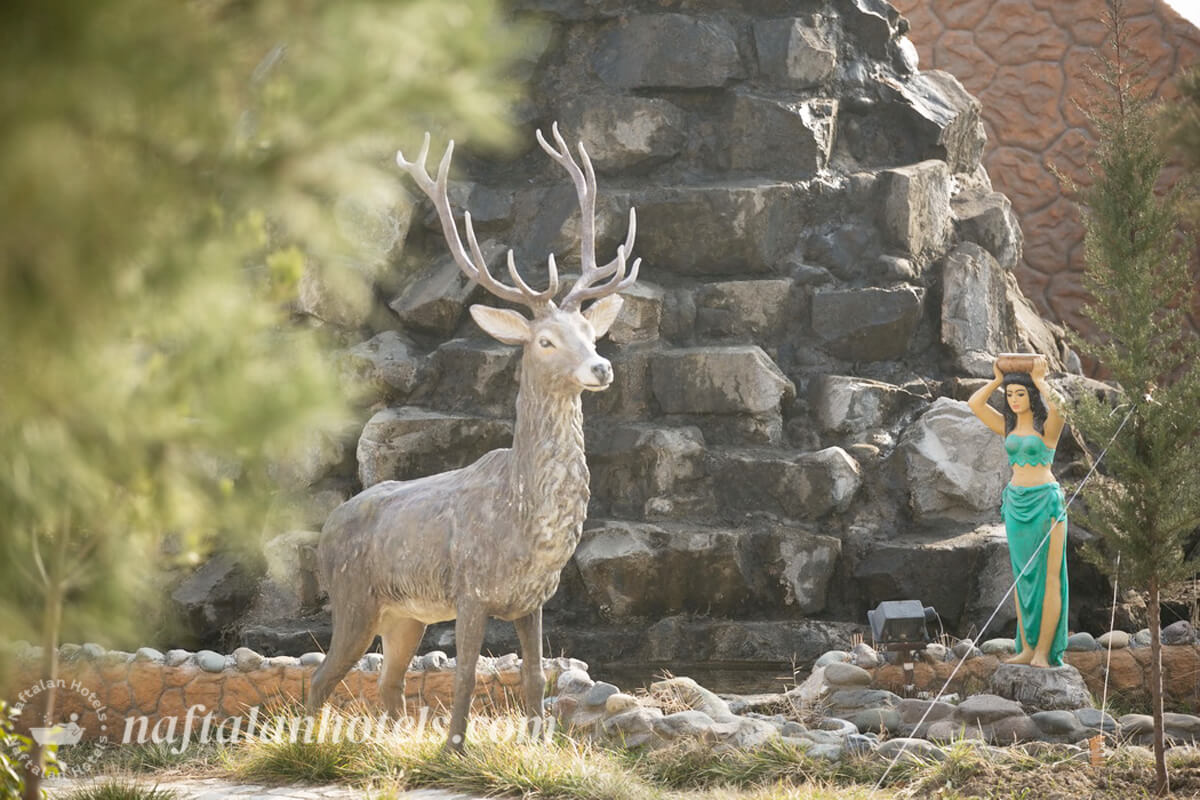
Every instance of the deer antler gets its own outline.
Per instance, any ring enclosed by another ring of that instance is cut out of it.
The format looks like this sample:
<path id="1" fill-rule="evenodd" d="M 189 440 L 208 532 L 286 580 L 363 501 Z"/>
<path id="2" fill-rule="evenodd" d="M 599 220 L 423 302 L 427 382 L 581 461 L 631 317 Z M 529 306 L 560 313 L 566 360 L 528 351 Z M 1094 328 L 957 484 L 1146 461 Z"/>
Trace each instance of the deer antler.
<path id="1" fill-rule="evenodd" d="M 469 211 L 464 213 L 465 225 L 469 253 L 464 249 L 448 198 L 448 176 L 454 145 L 451 139 L 439 166 L 436 180 L 430 177 L 425 166 L 430 144 L 430 136 L 427 131 L 415 162 L 406 161 L 401 151 L 397 151 L 396 158 L 398 166 L 410 174 L 418 186 L 433 202 L 439 217 L 447 244 L 456 263 L 463 272 L 498 298 L 526 306 L 534 310 L 550 305 L 558 289 L 558 276 L 553 254 L 548 258 L 549 287 L 541 292 L 536 292 L 521 277 L 516 268 L 513 251 L 509 249 L 507 255 L 508 271 L 516 286 L 508 286 L 491 275 L 477 240 Z"/>
<path id="2" fill-rule="evenodd" d="M 562 301 L 561 307 L 566 310 L 577 309 L 583 301 L 598 298 L 624 290 L 636 281 L 641 259 L 635 259 L 626 277 L 626 257 L 633 247 L 636 233 L 636 215 L 634 207 L 629 210 L 629 225 L 625 242 L 618 247 L 616 258 L 602 267 L 597 267 L 595 251 L 595 215 L 596 179 L 593 166 L 582 143 L 577 144 L 583 168 L 575 161 L 555 122 L 552 126 L 552 134 L 557 147 L 553 147 L 548 144 L 540 129 L 536 131 L 536 137 L 543 150 L 569 173 L 576 188 L 581 212 L 581 275 Z"/>

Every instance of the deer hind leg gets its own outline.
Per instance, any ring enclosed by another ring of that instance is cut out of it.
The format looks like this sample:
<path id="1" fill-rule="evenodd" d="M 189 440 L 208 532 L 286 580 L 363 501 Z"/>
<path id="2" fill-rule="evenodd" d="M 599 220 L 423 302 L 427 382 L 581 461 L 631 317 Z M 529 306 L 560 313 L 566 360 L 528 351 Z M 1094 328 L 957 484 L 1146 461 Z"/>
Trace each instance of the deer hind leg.
<path id="1" fill-rule="evenodd" d="M 422 640 L 426 625 L 418 620 L 385 615 L 381 629 L 384 656 L 383 669 L 379 681 L 380 696 L 389 715 L 396 716 L 405 712 L 405 680 L 410 663 Z"/>
<path id="2" fill-rule="evenodd" d="M 453 705 L 447 740 L 445 744 L 446 749 L 461 752 L 464 748 L 467 719 L 474 693 L 476 667 L 482 645 L 487 616 L 482 606 L 475 602 L 460 602 L 456 610 L 455 636 L 456 640 L 456 666 Z"/>
<path id="3" fill-rule="evenodd" d="M 378 610 L 376 606 L 358 602 L 340 602 L 334 601 L 332 612 L 332 635 L 330 647 L 324 660 L 314 674 L 307 703 L 308 710 L 313 713 L 325 703 L 336 686 L 363 655 L 373 640 L 378 619 Z"/>
<path id="4" fill-rule="evenodd" d="M 539 737 L 542 735 L 543 713 L 543 699 L 546 681 L 542 665 L 542 612 L 540 608 L 528 615 L 513 621 L 520 644 L 522 660 L 521 674 L 525 708 L 529 734 Z"/>

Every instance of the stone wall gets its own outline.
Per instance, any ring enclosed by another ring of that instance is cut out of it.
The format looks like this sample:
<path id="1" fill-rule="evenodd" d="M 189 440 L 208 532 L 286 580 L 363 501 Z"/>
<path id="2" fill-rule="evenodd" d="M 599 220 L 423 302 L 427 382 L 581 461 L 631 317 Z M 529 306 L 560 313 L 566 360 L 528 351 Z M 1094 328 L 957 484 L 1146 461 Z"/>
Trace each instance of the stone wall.
<path id="1" fill-rule="evenodd" d="M 1023 257 L 1015 272 L 1023 289 L 1043 313 L 1076 329 L 1087 330 L 1089 324 L 1082 316 L 1083 230 L 1077 210 L 1054 173 L 1055 167 L 1080 186 L 1090 185 L 1085 156 L 1095 143 L 1095 131 L 1074 103 L 1087 104 L 1091 68 L 1098 66 L 1095 53 L 1107 34 L 1101 20 L 1104 0 L 896 0 L 895 4 L 910 22 L 909 35 L 925 68 L 945 70 L 955 75 L 981 102 L 989 142 L 983 160 L 995 188 L 1010 199 L 1025 236 Z M 1160 98 L 1177 96 L 1172 81 L 1200 58 L 1200 31 L 1161 0 L 1133 0 L 1127 4 L 1133 43 L 1147 58 L 1148 87 Z"/>
<path id="2" fill-rule="evenodd" d="M 139 731 L 144 716 L 151 731 L 161 719 L 184 719 L 192 707 L 197 721 L 211 711 L 214 727 L 227 717 L 244 717 L 255 707 L 265 716 L 275 711 L 295 713 L 303 702 L 313 673 L 324 657 L 318 651 L 298 657 L 265 657 L 244 647 L 227 656 L 207 650 L 194 653 L 175 649 L 164 654 L 147 647 L 133 653 L 106 651 L 96 644 L 62 645 L 55 718 L 64 723 L 74 715 L 86 739 L 105 737 L 111 742 L 119 741 L 131 719 Z M 454 661 L 436 650 L 414 659 L 406 677 L 405 694 L 409 709 L 428 708 L 430 715 L 442 715 L 452 705 Z M 498 711 L 520 706 L 520 662 L 515 654 L 496 658 L 481 657 L 477 667 L 474 711 Z M 339 684 L 330 700 L 332 706 L 350 709 L 361 703 L 374 715 L 381 710 L 377 685 L 382 657 L 378 653 L 366 655 Z M 17 653 L 7 685 L 0 686 L 0 700 L 34 709 L 33 699 L 40 693 L 41 648 L 27 648 Z M 571 669 L 587 670 L 587 665 L 571 658 L 544 659 L 544 668 L 549 686 L 554 686 L 560 674 Z M 31 711 L 18 718 L 22 725 L 31 725 Z"/>

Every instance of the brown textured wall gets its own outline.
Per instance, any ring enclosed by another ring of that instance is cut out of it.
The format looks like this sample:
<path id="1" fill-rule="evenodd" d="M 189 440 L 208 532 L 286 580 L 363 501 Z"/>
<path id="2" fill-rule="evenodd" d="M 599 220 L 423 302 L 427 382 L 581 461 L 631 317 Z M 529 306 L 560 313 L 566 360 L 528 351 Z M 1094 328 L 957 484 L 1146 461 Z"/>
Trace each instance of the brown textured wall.
<path id="1" fill-rule="evenodd" d="M 912 24 L 908 35 L 919 51 L 921 68 L 952 72 L 981 101 L 988 142 L 984 163 L 996 190 L 1010 197 L 1025 234 L 1024 257 L 1016 272 L 1022 288 L 1046 316 L 1087 331 L 1079 311 L 1082 299 L 1083 232 L 1078 213 L 1050 168 L 1052 164 L 1082 186 L 1090 183 L 1083 158 L 1094 141 L 1093 131 L 1072 101 L 1086 98 L 1088 65 L 1096 66 L 1096 50 L 1107 34 L 1101 18 L 1105 0 L 892 0 Z M 1200 61 L 1200 32 L 1160 0 L 1131 0 L 1127 3 L 1134 43 L 1148 57 L 1151 82 L 1159 96 L 1172 97 L 1171 78 Z"/>

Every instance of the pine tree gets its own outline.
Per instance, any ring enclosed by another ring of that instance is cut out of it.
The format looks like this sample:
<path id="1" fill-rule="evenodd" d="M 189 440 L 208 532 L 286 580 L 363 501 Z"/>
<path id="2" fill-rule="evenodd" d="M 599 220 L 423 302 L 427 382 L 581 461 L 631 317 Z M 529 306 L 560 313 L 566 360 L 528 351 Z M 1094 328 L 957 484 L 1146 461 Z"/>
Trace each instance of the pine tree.
<path id="1" fill-rule="evenodd" d="M 1075 336 L 1075 345 L 1103 365 L 1120 388 L 1120 403 L 1115 409 L 1092 396 L 1085 397 L 1072 409 L 1071 424 L 1090 444 L 1102 447 L 1111 440 L 1101 475 L 1083 486 L 1084 508 L 1076 515 L 1081 525 L 1097 537 L 1089 551 L 1097 565 L 1113 574 L 1116 554 L 1120 553 L 1120 580 L 1123 586 L 1147 591 L 1152 653 L 1150 682 L 1158 795 L 1168 790 L 1163 741 L 1160 594 L 1166 583 L 1193 575 L 1196 565 L 1185 557 L 1188 538 L 1200 524 L 1200 344 L 1185 315 L 1194 291 L 1186 254 L 1180 246 L 1182 186 L 1162 190 L 1161 177 L 1167 160 L 1156 106 L 1142 86 L 1142 63 L 1132 51 L 1123 0 L 1109 0 L 1106 18 L 1109 34 L 1096 76 L 1102 88 L 1085 109 L 1100 138 L 1093 154 L 1092 185 L 1081 193 L 1086 235 L 1085 287 L 1090 296 L 1083 311 L 1099 332 L 1094 341 Z"/>

